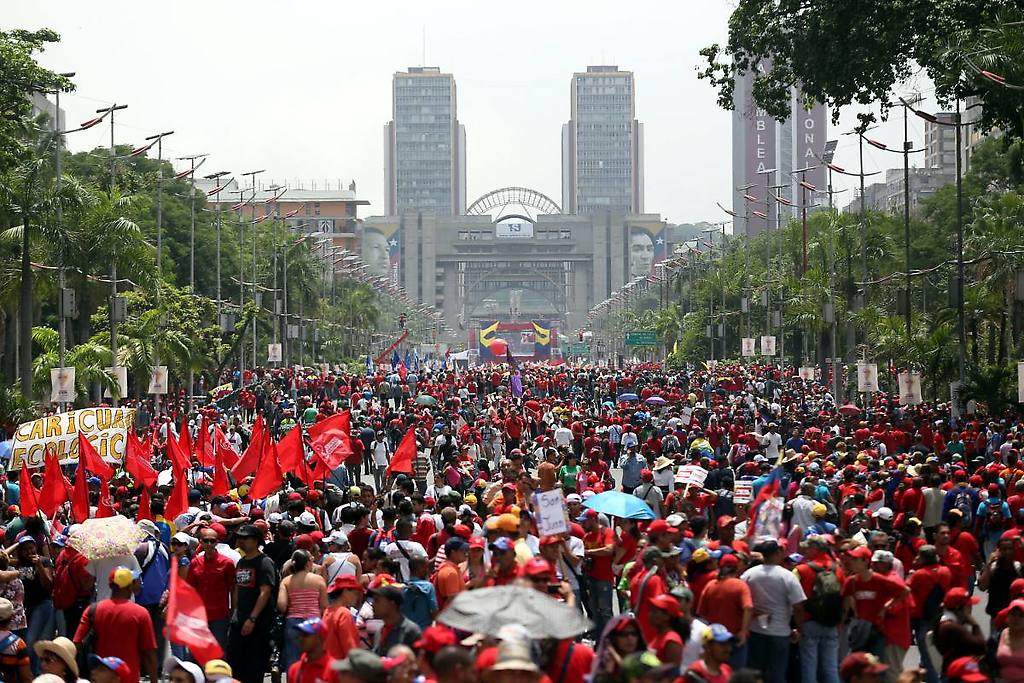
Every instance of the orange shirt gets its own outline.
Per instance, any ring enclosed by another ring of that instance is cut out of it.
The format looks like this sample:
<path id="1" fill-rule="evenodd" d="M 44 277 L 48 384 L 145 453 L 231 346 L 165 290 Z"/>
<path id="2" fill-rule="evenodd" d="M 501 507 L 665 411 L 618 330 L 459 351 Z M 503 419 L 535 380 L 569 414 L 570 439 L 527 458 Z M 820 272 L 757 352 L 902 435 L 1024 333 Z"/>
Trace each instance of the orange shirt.
<path id="1" fill-rule="evenodd" d="M 717 578 L 708 583 L 702 592 L 697 608 L 697 614 L 704 618 L 707 623 L 719 623 L 727 627 L 731 633 L 738 634 L 742 629 L 743 617 L 742 610 L 753 607 L 752 596 L 748 584 L 735 576 L 728 576 L 724 578 Z"/>
<path id="2" fill-rule="evenodd" d="M 439 569 L 434 580 L 436 590 L 439 609 L 444 609 L 457 594 L 465 589 L 465 585 L 458 567 L 451 562 L 446 560 Z"/>
<path id="3" fill-rule="evenodd" d="M 350 651 L 359 645 L 359 635 L 349 608 L 342 605 L 337 605 L 326 608 L 322 618 L 327 627 L 327 632 L 325 638 L 325 648 L 329 656 L 334 659 L 344 659 Z"/>

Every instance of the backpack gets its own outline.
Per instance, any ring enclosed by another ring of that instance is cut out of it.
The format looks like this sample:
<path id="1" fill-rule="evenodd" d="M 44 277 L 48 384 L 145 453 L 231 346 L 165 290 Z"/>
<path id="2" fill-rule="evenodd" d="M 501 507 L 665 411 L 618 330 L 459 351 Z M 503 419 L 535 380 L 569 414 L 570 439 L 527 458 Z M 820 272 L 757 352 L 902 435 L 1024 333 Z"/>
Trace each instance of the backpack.
<path id="1" fill-rule="evenodd" d="M 929 624 L 933 623 L 941 613 L 943 609 L 942 605 L 945 593 L 940 582 L 936 579 L 935 584 L 927 596 L 922 606 L 922 619 Z"/>
<path id="2" fill-rule="evenodd" d="M 830 627 L 838 626 L 842 619 L 842 603 L 841 586 L 833 567 L 824 567 L 808 561 L 807 565 L 816 573 L 811 595 L 806 603 L 806 610 L 812 619 L 823 626 Z"/>
<path id="3" fill-rule="evenodd" d="M 81 587 L 78 581 L 73 578 L 72 571 L 72 561 L 65 553 L 61 553 L 57 558 L 55 565 L 52 596 L 54 607 L 61 610 L 73 608 L 79 600 L 79 594 Z"/>
<path id="4" fill-rule="evenodd" d="M 857 510 L 849 520 L 848 529 L 848 536 L 851 537 L 863 529 L 869 526 L 869 518 L 864 508 L 862 508 Z"/>
<path id="5" fill-rule="evenodd" d="M 1002 530 L 1005 526 L 1005 521 L 1002 512 L 1002 508 L 1003 504 L 1001 500 L 995 500 L 987 499 L 986 501 L 984 525 L 987 531 L 993 531 Z"/>
<path id="6" fill-rule="evenodd" d="M 970 527 L 973 521 L 972 497 L 970 490 L 965 487 L 960 487 L 955 496 L 953 502 L 953 507 L 961 512 L 964 527 Z"/>

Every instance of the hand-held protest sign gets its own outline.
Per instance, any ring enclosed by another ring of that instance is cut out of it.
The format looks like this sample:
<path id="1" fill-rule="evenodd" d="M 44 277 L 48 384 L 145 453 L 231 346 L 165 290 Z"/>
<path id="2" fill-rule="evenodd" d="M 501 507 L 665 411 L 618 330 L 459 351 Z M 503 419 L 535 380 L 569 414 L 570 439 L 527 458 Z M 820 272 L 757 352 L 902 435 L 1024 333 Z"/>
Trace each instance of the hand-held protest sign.
<path id="1" fill-rule="evenodd" d="M 123 461 L 128 430 L 133 428 L 135 410 L 126 408 L 95 407 L 82 409 L 45 417 L 19 425 L 14 434 L 8 470 L 19 470 L 24 460 L 30 469 L 43 467 L 46 447 L 51 446 L 62 465 L 77 463 L 78 457 L 78 436 L 79 430 L 86 436 L 106 462 L 119 463 Z"/>
<path id="2" fill-rule="evenodd" d="M 554 490 L 534 493 L 534 500 L 538 532 L 541 536 L 556 535 L 569 531 L 565 501 L 561 490 L 555 488 Z"/>

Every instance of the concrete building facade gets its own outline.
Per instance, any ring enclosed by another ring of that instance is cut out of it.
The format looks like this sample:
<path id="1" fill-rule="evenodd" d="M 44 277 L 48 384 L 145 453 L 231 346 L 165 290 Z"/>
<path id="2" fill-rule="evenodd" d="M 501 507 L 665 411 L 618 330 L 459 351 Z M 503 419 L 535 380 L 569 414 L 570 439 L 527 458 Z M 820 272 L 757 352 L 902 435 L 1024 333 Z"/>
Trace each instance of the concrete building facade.
<path id="1" fill-rule="evenodd" d="M 634 74 L 610 65 L 598 65 L 573 75 L 570 90 L 570 119 L 562 128 L 562 209 L 568 214 L 585 214 L 602 211 L 614 211 L 642 214 L 644 209 L 643 150 L 643 126 L 636 118 Z"/>
<path id="2" fill-rule="evenodd" d="M 407 72 L 394 73 L 392 99 L 392 121 L 385 125 L 384 137 L 385 161 L 385 209 L 388 215 L 396 215 L 408 211 L 432 211 L 440 215 L 456 215 L 465 212 L 466 202 L 465 151 L 466 145 L 465 129 L 458 121 L 455 77 L 435 67 L 410 67 Z"/>

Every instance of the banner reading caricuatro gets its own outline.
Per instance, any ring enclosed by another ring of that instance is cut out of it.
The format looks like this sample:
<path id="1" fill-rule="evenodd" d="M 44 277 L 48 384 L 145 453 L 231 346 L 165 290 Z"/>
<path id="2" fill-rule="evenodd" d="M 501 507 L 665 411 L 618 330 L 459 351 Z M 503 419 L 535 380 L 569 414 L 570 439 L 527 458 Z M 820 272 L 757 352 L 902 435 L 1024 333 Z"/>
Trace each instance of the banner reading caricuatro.
<path id="1" fill-rule="evenodd" d="M 106 462 L 119 463 L 123 460 L 128 429 L 133 427 L 135 409 L 97 407 L 77 410 L 46 417 L 19 425 L 14 435 L 10 460 L 8 466 L 10 470 L 19 470 L 24 460 L 30 469 L 43 466 L 46 446 L 54 449 L 62 465 L 76 463 L 78 459 L 78 432 L 82 431 Z"/>

